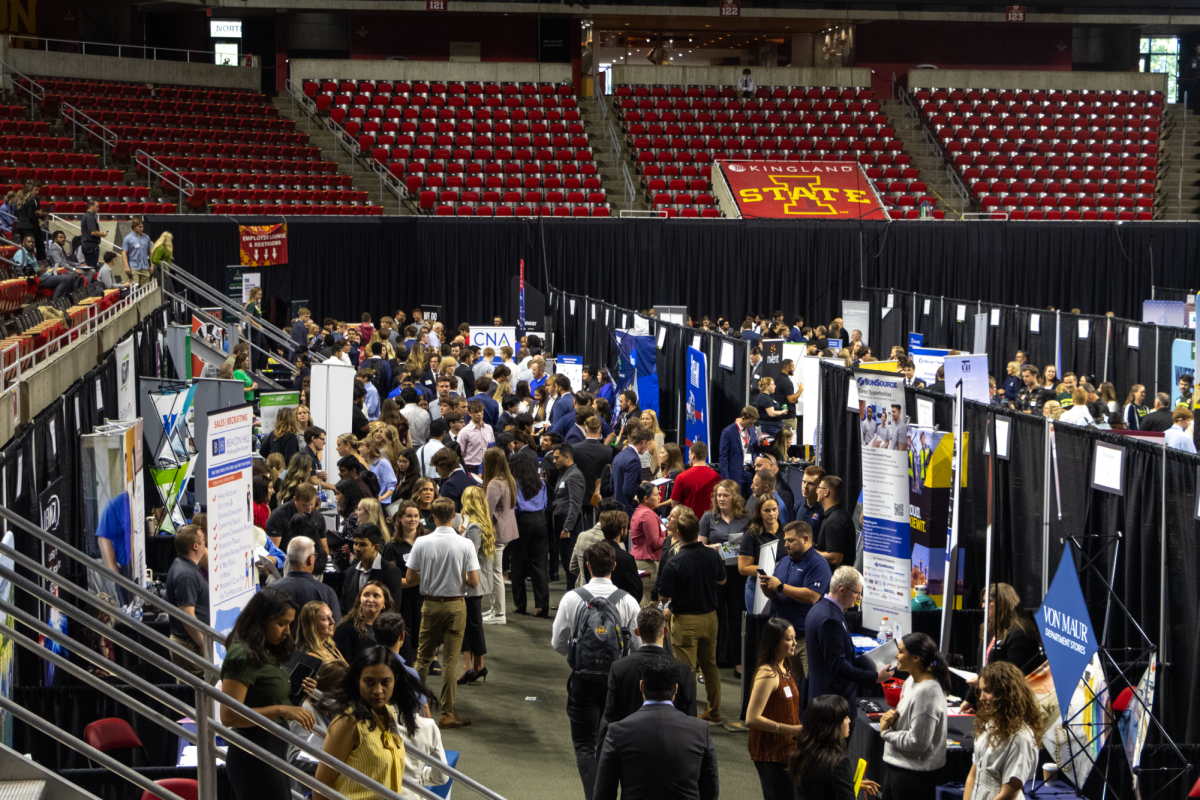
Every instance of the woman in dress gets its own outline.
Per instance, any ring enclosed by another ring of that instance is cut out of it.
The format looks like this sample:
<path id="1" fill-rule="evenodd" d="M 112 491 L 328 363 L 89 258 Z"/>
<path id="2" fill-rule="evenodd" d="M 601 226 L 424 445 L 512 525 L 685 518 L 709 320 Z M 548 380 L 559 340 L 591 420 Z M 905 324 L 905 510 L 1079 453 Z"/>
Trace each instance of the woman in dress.
<path id="1" fill-rule="evenodd" d="M 1023 785 L 1035 775 L 1041 731 L 1041 714 L 1033 693 L 1020 669 L 1007 661 L 988 664 L 979 674 L 977 681 L 978 707 L 975 718 L 972 766 L 965 783 L 963 800 L 1024 800 Z"/>
<path id="2" fill-rule="evenodd" d="M 326 603 L 318 600 L 307 602 L 300 612 L 297 642 L 310 655 L 320 659 L 324 662 L 337 661 L 346 664 L 346 660 L 333 642 L 333 635 L 337 626 L 330 608 Z"/>
<path id="3" fill-rule="evenodd" d="M 481 584 L 473 588 L 465 587 L 466 623 L 462 646 L 462 667 L 457 679 L 458 684 L 472 683 L 481 678 L 486 678 L 488 670 L 484 664 L 484 656 L 487 652 L 483 626 L 482 599 L 484 588 Z M 496 530 L 488 504 L 488 497 L 480 486 L 470 486 L 462 494 L 462 533 L 474 546 L 480 564 L 490 564 L 496 555 Z"/>
<path id="4" fill-rule="evenodd" d="M 793 626 L 781 618 L 771 618 L 766 623 L 759 644 L 756 672 L 746 715 L 746 725 L 749 730 L 749 752 L 759 777 L 764 800 L 793 800 L 793 786 L 787 771 L 787 762 L 794 743 L 794 738 L 801 730 L 799 715 L 799 690 L 789 667 L 796 648 L 796 634 Z"/>
<path id="5" fill-rule="evenodd" d="M 227 642 L 227 649 L 221 670 L 222 692 L 283 727 L 293 720 L 310 732 L 315 724 L 313 714 L 290 703 L 290 678 L 284 666 L 290 659 L 295 649 L 291 628 L 296 616 L 296 606 L 290 594 L 266 588 L 254 595 L 239 614 Z M 236 800 L 290 800 L 290 781 L 285 775 L 239 747 L 231 744 L 226 759 L 226 767 L 231 789 Z M 237 729 L 242 736 L 279 759 L 286 758 L 287 745 L 283 740 L 240 714 L 231 707 L 222 704 L 219 719 L 224 726 Z"/>
<path id="6" fill-rule="evenodd" d="M 897 707 L 886 712 L 880 720 L 881 735 L 885 743 L 883 759 L 887 766 L 883 785 L 883 800 L 934 800 L 941 777 L 941 769 L 946 762 L 947 718 L 946 693 L 950 687 L 948 663 L 932 638 L 922 633 L 910 633 L 897 642 L 897 668 L 910 674 L 904 683 L 900 701 Z"/>

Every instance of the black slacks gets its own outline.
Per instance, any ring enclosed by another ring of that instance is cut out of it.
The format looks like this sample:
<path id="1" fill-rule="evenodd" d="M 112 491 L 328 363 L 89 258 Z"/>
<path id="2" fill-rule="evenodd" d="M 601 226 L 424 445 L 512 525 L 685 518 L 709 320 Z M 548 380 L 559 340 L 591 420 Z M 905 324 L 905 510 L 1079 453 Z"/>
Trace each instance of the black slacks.
<path id="1" fill-rule="evenodd" d="M 526 577 L 532 577 L 533 608 L 549 613 L 548 562 L 548 543 L 547 519 L 544 511 L 532 512 L 521 512 L 516 515 L 519 537 L 508 544 L 505 554 L 511 554 L 510 577 L 514 608 L 517 613 L 527 612 Z"/>

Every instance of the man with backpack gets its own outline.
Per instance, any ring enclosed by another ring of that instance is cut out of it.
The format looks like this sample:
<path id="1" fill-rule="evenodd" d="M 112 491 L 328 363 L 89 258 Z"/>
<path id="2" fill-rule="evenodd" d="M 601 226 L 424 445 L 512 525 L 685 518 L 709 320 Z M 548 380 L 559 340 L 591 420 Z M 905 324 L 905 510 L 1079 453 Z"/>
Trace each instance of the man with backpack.
<path id="1" fill-rule="evenodd" d="M 363 366 L 373 371 L 372 382 L 376 388 L 380 398 L 387 398 L 392 388 L 392 374 L 391 367 L 387 360 L 383 358 L 383 343 L 377 341 L 370 345 L 372 356 Z"/>
<path id="2" fill-rule="evenodd" d="M 634 632 L 640 607 L 633 597 L 613 584 L 611 578 L 616 561 L 612 543 L 598 542 L 587 549 L 586 559 L 591 581 L 563 596 L 553 624 L 552 646 L 567 658 L 572 673 L 568 680 L 567 710 L 577 762 L 586 800 L 591 800 L 597 767 L 596 744 L 600 721 L 606 706 L 609 674 L 612 664 L 629 653 L 631 646 L 640 646 L 640 641 Z"/>

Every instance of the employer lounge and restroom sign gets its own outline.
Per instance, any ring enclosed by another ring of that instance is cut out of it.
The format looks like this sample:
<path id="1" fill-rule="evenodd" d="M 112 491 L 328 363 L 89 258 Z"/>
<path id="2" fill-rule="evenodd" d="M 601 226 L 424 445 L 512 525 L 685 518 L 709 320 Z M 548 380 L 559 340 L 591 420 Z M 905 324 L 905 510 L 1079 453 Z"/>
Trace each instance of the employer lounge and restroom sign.
<path id="1" fill-rule="evenodd" d="M 240 265 L 255 267 L 276 265 L 288 263 L 287 223 L 280 223 L 274 225 L 252 226 L 239 226 L 240 254 Z"/>
<path id="2" fill-rule="evenodd" d="M 1055 577 L 1036 616 L 1043 645 L 1053 678 L 1060 711 L 1065 715 L 1084 670 L 1098 649 L 1093 628 L 1080 584 L 1072 544 L 1067 542 Z"/>
<path id="3" fill-rule="evenodd" d="M 742 218 L 828 219 L 888 219 L 870 181 L 856 162 L 756 162 L 717 162 L 713 165 L 720 171 Z"/>

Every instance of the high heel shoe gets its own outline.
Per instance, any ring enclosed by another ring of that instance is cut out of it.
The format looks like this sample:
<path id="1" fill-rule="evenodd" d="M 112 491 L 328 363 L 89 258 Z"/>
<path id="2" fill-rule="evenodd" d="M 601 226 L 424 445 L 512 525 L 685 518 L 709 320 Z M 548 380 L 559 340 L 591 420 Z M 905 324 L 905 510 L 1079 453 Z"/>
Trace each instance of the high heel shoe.
<path id="1" fill-rule="evenodd" d="M 473 675 L 469 683 L 472 684 L 478 680 L 482 680 L 485 684 L 489 669 L 486 667 L 478 671 L 472 670 Z"/>
<path id="2" fill-rule="evenodd" d="M 473 683 L 476 679 L 478 677 L 474 669 L 467 669 L 457 680 L 457 685 Z"/>

